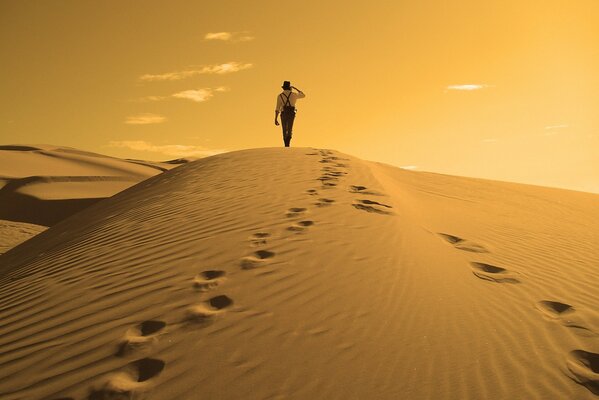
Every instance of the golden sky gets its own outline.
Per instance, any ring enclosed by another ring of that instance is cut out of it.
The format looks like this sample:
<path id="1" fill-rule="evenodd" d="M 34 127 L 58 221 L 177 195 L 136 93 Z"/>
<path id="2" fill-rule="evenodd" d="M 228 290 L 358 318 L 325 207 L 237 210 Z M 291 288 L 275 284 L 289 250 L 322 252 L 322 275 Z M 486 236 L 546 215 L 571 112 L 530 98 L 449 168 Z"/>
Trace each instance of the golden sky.
<path id="1" fill-rule="evenodd" d="M 292 145 L 336 149 L 362 158 L 420 170 L 599 192 L 599 0 L 491 0 L 301 1 L 289 3 L 278 1 L 177 0 L 161 1 L 34 1 L 2 0 L 0 4 L 0 143 L 45 143 L 68 146 L 120 157 L 161 160 L 190 155 L 200 156 L 239 149 L 282 145 L 281 130 L 273 124 L 275 100 L 284 79 L 306 92 L 307 98 L 299 101 Z"/>

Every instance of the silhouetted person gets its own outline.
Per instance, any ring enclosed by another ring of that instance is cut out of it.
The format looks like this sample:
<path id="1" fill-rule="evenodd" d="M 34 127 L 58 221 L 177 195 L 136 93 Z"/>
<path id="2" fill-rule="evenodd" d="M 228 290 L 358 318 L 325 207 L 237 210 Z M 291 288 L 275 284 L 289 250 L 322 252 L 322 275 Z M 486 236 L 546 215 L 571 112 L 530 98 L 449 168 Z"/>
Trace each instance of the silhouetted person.
<path id="1" fill-rule="evenodd" d="M 292 129 L 296 111 L 295 104 L 297 100 L 305 97 L 305 94 L 297 88 L 291 85 L 289 81 L 284 81 L 282 88 L 283 92 L 277 97 L 277 103 L 275 113 L 275 125 L 279 126 L 278 117 L 279 113 L 281 113 L 281 119 L 284 143 L 285 147 L 289 147 L 292 136 Z M 292 89 L 296 89 L 297 93 L 293 93 Z"/>

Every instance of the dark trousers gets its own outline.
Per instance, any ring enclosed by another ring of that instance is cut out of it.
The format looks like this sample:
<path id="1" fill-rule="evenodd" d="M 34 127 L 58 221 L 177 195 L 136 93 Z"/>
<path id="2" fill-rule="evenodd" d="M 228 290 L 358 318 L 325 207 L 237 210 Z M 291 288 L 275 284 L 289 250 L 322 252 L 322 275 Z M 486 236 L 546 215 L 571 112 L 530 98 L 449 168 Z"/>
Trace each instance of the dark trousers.
<path id="1" fill-rule="evenodd" d="M 281 115 L 283 138 L 285 147 L 289 147 L 292 136 L 292 132 L 293 124 L 295 116 L 295 111 L 291 111 L 287 112 L 285 111 L 281 113 Z"/>

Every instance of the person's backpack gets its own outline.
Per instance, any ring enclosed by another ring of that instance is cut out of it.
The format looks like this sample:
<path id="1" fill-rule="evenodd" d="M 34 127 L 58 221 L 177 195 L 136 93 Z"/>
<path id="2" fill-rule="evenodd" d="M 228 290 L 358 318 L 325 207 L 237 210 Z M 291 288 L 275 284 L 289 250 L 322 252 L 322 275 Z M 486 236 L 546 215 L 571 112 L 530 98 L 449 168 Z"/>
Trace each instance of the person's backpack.
<path id="1" fill-rule="evenodd" d="M 295 113 L 295 107 L 291 105 L 289 100 L 291 93 L 287 96 L 286 97 L 286 101 L 285 99 L 282 113 L 288 114 L 289 113 Z M 285 96 L 285 94 L 281 92 L 281 96 Z"/>

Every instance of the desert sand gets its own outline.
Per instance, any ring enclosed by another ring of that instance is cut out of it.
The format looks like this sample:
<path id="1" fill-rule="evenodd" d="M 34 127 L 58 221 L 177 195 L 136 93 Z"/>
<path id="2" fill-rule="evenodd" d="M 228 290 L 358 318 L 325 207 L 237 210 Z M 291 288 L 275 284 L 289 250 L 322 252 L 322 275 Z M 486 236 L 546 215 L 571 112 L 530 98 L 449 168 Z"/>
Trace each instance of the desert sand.
<path id="1" fill-rule="evenodd" d="M 111 196 L 150 177 L 173 168 L 188 160 L 175 160 L 171 162 L 153 162 L 134 160 L 125 160 L 66 147 L 47 145 L 1 145 L 0 150 L 0 253 L 4 253 L 9 249 L 62 220 L 103 199 Z"/>
<path id="2" fill-rule="evenodd" d="M 297 148 L 269 148 L 233 152 L 202 159 L 150 178 L 68 217 L 0 257 L 0 399 L 474 399 L 597 399 L 599 389 L 599 196 L 594 194 L 404 170 L 328 150 Z M 72 187 L 72 196 L 85 198 L 98 187 L 88 182 Z M 47 200 L 54 195 L 38 183 L 25 192 Z M 114 186 L 132 182 L 115 180 Z"/>

